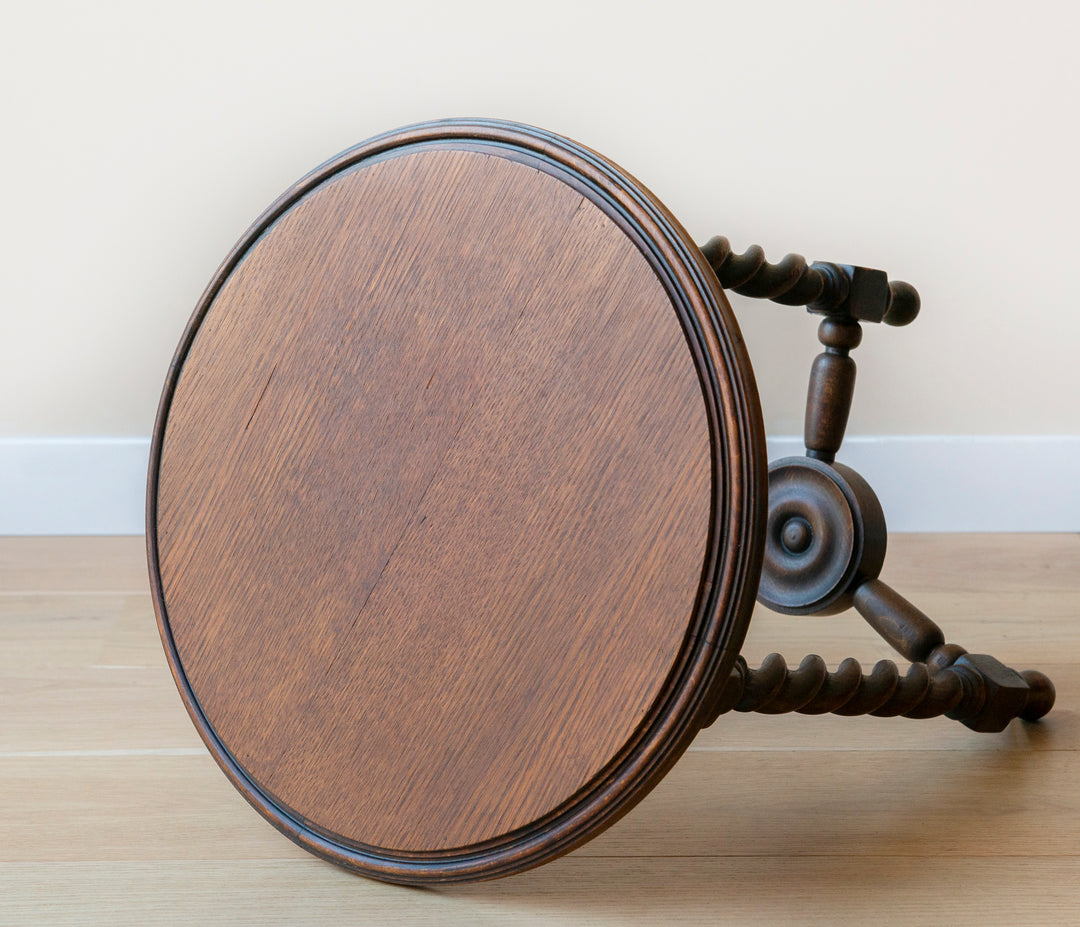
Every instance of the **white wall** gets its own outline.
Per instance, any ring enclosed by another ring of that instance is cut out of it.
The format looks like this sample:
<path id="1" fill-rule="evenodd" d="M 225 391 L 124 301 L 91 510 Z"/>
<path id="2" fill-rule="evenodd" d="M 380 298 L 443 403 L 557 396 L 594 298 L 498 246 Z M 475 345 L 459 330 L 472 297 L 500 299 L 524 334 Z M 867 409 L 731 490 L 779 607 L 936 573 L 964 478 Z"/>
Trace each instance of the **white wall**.
<path id="1" fill-rule="evenodd" d="M 921 289 L 924 315 L 909 329 L 870 329 L 857 355 L 861 375 L 849 433 L 859 435 L 1080 435 L 1080 318 L 1076 295 L 1080 83 L 1075 54 L 1080 8 L 1067 2 L 757 2 L 751 3 L 507 2 L 192 2 L 161 4 L 138 2 L 24 4 L 7 11 L 0 71 L 6 141 L 0 151 L 7 188 L 0 227 L 3 330 L 0 339 L 0 439 L 148 435 L 165 369 L 201 289 L 233 242 L 273 198 L 312 166 L 374 133 L 417 120 L 450 115 L 490 115 L 533 123 L 569 135 L 609 155 L 649 185 L 702 241 L 718 231 L 740 246 L 759 241 L 776 260 L 788 249 L 821 259 L 880 266 Z M 798 433 L 807 366 L 816 349 L 815 325 L 801 311 L 736 299 L 756 369 L 771 434 Z"/>

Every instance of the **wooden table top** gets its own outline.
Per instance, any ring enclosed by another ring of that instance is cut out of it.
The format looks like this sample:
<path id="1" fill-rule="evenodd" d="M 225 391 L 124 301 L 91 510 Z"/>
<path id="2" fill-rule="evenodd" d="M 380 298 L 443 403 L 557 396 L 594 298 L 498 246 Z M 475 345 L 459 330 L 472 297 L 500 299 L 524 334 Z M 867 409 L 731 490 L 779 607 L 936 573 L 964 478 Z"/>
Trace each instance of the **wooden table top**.
<path id="1" fill-rule="evenodd" d="M 151 529 L 152 565 L 166 647 L 195 722 L 234 783 L 278 826 L 319 853 L 384 877 L 408 881 L 496 874 L 536 864 L 606 827 L 649 790 L 696 734 L 695 716 L 715 679 L 725 677 L 745 632 L 756 582 L 763 454 L 756 394 L 725 299 L 684 234 L 630 180 L 609 170 L 606 188 L 592 187 L 584 154 L 500 125 L 498 145 L 456 125 L 412 131 L 348 153 L 288 194 L 252 231 L 216 277 L 180 348 L 155 435 Z"/>

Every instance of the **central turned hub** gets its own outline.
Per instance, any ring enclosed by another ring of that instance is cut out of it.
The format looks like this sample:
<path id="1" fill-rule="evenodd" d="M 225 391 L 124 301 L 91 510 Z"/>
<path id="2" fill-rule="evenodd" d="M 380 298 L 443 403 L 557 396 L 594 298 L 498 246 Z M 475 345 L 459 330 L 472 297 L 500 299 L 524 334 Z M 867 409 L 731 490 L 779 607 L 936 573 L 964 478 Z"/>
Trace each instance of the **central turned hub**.
<path id="1" fill-rule="evenodd" d="M 813 532 L 809 522 L 804 518 L 796 516 L 789 519 L 783 527 L 781 534 L 781 541 L 785 549 L 790 553 L 794 555 L 805 553 L 813 542 Z"/>
<path id="2" fill-rule="evenodd" d="M 831 614 L 852 606 L 852 583 L 878 575 L 883 561 L 886 542 L 884 517 L 873 491 L 857 473 L 840 464 L 830 464 L 808 457 L 792 457 L 773 462 L 769 472 L 769 505 L 764 556 L 758 598 L 767 607 L 786 614 Z"/>

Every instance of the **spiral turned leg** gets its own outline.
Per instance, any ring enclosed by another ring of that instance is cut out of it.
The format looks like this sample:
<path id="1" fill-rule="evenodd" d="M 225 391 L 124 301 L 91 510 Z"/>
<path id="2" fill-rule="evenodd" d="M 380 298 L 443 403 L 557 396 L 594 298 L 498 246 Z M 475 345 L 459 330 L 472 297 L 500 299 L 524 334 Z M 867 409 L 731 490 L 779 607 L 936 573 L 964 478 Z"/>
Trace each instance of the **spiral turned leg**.
<path id="1" fill-rule="evenodd" d="M 934 672 L 926 663 L 914 663 L 903 676 L 893 661 L 880 660 L 869 674 L 864 674 L 857 660 L 846 658 L 835 672 L 829 672 L 822 657 L 815 654 L 806 656 L 796 670 L 790 670 L 782 656 L 773 652 L 756 671 L 740 656 L 708 722 L 725 711 L 816 714 L 831 713 L 847 716 L 868 715 L 883 717 L 929 718 L 946 715 L 978 731 L 999 732 L 1015 717 L 1035 722 L 1049 711 L 1054 701 L 1054 687 L 1048 678 L 1034 670 L 1019 674 L 986 655 L 964 654 L 954 663 Z"/>
<path id="2" fill-rule="evenodd" d="M 889 280 L 882 270 L 828 263 L 807 264 L 800 255 L 789 255 L 774 266 L 756 245 L 741 254 L 734 253 L 727 239 L 717 236 L 701 248 L 723 288 L 789 305 L 803 305 L 824 316 L 817 334 L 824 349 L 811 368 L 804 428 L 805 456 L 775 461 L 769 470 L 769 507 L 759 601 L 777 611 L 795 615 L 829 614 L 853 607 L 893 648 L 913 664 L 903 677 L 892 661 L 880 661 L 868 675 L 849 657 L 832 673 L 820 656 L 810 655 L 793 671 L 779 654 L 771 654 L 757 671 L 749 668 L 742 656 L 706 712 L 705 725 L 725 711 L 924 717 L 946 715 L 977 731 L 999 732 L 1016 716 L 1031 722 L 1044 716 L 1054 704 L 1054 687 L 1046 675 L 1033 671 L 1018 673 L 994 659 L 946 642 L 942 631 L 930 618 L 877 578 L 884 562 L 888 534 L 878 497 L 861 476 L 834 460 L 843 440 L 854 391 L 856 368 L 850 354 L 862 341 L 861 321 L 905 326 L 919 314 L 920 296 L 909 284 Z"/>
<path id="3" fill-rule="evenodd" d="M 903 281 L 890 281 L 881 270 L 827 262 L 808 263 L 800 254 L 789 254 L 776 264 L 768 262 L 761 247 L 753 244 L 742 254 L 735 253 L 726 237 L 715 236 L 702 246 L 702 252 L 715 272 L 722 287 L 749 297 L 764 298 L 785 305 L 805 305 L 813 312 L 832 315 L 842 315 L 862 321 L 881 322 L 895 326 L 907 325 L 919 314 L 920 300 L 916 289 Z"/>

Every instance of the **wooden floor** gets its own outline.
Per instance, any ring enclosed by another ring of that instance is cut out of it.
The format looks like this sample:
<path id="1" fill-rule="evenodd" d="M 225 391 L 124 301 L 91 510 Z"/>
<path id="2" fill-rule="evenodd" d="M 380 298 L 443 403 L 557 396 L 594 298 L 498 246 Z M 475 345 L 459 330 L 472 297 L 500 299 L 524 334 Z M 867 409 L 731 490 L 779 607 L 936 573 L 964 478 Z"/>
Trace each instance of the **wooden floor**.
<path id="1" fill-rule="evenodd" d="M 307 856 L 250 810 L 210 759 L 187 720 L 162 656 L 148 594 L 141 538 L 0 539 L 0 924 L 388 924 L 923 924 L 1080 925 L 1080 535 L 892 537 L 885 577 L 938 620 L 952 640 L 1022 668 L 1044 669 L 1058 685 L 1058 706 L 1041 725 L 1014 723 L 1000 735 L 978 735 L 949 720 L 727 715 L 701 735 L 662 785 L 616 826 L 572 855 L 528 873 L 491 883 L 436 890 L 405 889 L 367 881 Z M 753 664 L 774 648 L 793 660 L 818 651 L 833 665 L 849 654 L 869 664 L 890 654 L 853 613 L 824 619 L 783 617 L 759 610 L 744 652 Z"/>

